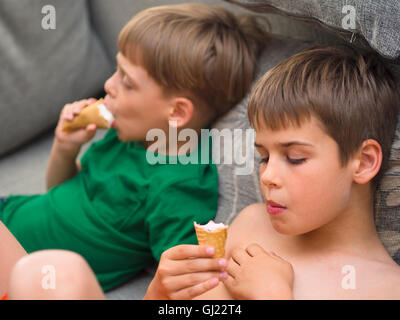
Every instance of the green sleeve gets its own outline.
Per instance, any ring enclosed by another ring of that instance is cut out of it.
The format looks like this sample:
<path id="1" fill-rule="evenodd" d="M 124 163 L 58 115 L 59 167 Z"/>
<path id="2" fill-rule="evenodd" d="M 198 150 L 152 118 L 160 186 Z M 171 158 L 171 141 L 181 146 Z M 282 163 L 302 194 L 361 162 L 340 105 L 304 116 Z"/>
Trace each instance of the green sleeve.
<path id="1" fill-rule="evenodd" d="M 203 224 L 215 218 L 218 202 L 218 186 L 211 179 L 208 181 L 200 181 L 196 179 L 191 179 L 171 185 L 163 190 L 156 192 L 159 196 L 153 198 L 148 207 L 147 223 L 150 245 L 152 253 L 156 260 L 159 260 L 162 253 L 169 248 L 181 244 L 197 244 L 197 240 L 193 224 L 194 221 Z"/>

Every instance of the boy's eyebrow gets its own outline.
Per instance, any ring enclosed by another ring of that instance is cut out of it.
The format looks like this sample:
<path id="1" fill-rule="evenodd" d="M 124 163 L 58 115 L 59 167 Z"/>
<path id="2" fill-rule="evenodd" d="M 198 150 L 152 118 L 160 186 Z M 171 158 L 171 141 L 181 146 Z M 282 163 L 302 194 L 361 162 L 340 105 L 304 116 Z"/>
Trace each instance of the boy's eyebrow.
<path id="1" fill-rule="evenodd" d="M 308 146 L 313 147 L 313 145 L 309 143 L 298 141 L 288 141 L 290 142 L 276 143 L 274 144 L 277 146 L 286 148 L 291 146 L 293 145 Z M 264 147 L 256 142 L 255 141 L 254 145 L 259 148 L 263 148 Z"/>

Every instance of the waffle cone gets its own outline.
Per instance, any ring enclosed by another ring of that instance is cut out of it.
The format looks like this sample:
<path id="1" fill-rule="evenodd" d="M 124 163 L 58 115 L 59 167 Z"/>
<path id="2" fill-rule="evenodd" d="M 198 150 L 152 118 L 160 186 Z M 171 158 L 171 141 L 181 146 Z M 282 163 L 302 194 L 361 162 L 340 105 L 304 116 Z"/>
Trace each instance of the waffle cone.
<path id="1" fill-rule="evenodd" d="M 92 104 L 91 104 L 84 108 L 82 110 L 72 121 L 66 121 L 63 128 L 64 131 L 69 131 L 86 128 L 90 124 L 96 124 L 97 128 L 104 129 L 108 129 L 108 124 L 107 120 L 102 117 L 99 110 L 98 105 L 102 103 L 104 99 L 100 99 Z"/>
<path id="2" fill-rule="evenodd" d="M 225 244 L 227 236 L 227 228 L 223 228 L 219 230 L 210 232 L 198 227 L 195 224 L 195 229 L 199 245 L 210 245 L 214 247 L 216 251 L 213 257 L 216 258 L 220 258 L 224 257 L 225 253 Z"/>

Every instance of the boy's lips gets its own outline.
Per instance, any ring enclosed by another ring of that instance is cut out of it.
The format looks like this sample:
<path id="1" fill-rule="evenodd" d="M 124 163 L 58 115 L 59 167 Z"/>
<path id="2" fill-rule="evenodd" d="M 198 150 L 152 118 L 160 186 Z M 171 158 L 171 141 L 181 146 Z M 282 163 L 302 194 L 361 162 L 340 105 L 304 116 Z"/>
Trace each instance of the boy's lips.
<path id="1" fill-rule="evenodd" d="M 108 110 L 113 115 L 113 119 L 110 124 L 110 128 L 115 128 L 115 116 L 111 110 L 110 105 L 108 101 L 108 100 L 107 96 L 106 96 L 103 103 Z"/>
<path id="2" fill-rule="evenodd" d="M 276 215 L 282 213 L 286 208 L 286 207 L 279 204 L 271 200 L 268 200 L 267 203 L 267 212 L 272 215 Z"/>
<path id="3" fill-rule="evenodd" d="M 113 108 L 112 108 L 108 97 L 107 95 L 103 98 L 103 100 L 104 98 L 103 103 L 108 110 L 114 115 L 113 110 L 112 112 Z"/>

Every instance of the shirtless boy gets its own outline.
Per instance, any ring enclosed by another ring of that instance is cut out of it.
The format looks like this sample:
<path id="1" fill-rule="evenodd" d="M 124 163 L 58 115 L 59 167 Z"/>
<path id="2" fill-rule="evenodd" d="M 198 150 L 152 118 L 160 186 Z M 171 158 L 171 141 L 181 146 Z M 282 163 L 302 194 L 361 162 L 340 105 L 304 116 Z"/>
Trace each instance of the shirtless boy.
<path id="1" fill-rule="evenodd" d="M 255 204 L 244 209 L 230 226 L 226 248 L 226 259 L 212 259 L 213 248 L 205 246 L 182 245 L 174 247 L 164 252 L 158 270 L 144 297 L 150 299 L 183 298 L 219 299 L 400 299 L 400 268 L 387 252 L 378 236 L 374 222 L 374 193 L 387 165 L 397 120 L 400 100 L 398 88 L 394 77 L 374 55 L 362 55 L 346 47 L 316 47 L 293 56 L 266 73 L 253 90 L 248 109 L 250 122 L 256 131 L 256 147 L 261 156 L 260 181 L 265 203 Z"/>

